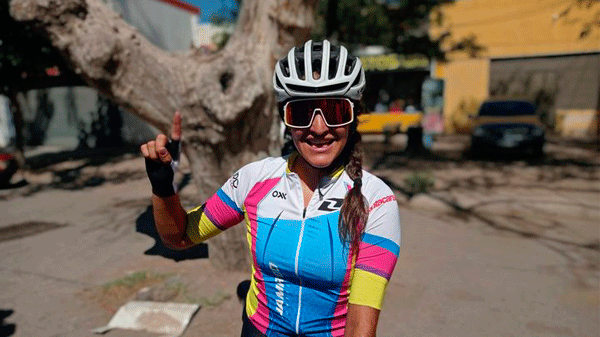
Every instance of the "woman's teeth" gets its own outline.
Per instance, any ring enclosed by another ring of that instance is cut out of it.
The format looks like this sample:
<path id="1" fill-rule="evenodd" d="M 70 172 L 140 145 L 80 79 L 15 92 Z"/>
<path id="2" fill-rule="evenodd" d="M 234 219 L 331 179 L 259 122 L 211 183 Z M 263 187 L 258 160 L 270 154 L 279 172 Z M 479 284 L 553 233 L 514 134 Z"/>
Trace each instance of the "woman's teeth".
<path id="1" fill-rule="evenodd" d="M 312 146 L 320 147 L 322 146 L 326 146 L 332 143 L 332 141 L 308 141 L 308 144 Z"/>

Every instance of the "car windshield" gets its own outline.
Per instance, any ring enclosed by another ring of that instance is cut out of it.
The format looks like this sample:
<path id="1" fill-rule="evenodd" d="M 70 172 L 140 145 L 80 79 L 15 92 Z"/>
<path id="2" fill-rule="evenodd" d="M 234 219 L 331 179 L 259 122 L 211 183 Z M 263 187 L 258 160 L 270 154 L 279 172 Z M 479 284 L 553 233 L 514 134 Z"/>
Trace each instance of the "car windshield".
<path id="1" fill-rule="evenodd" d="M 530 103 L 522 101 L 500 101 L 496 102 L 487 102 L 483 103 L 479 111 L 479 116 L 514 116 L 531 115 L 535 115 L 536 111 L 534 105 Z"/>

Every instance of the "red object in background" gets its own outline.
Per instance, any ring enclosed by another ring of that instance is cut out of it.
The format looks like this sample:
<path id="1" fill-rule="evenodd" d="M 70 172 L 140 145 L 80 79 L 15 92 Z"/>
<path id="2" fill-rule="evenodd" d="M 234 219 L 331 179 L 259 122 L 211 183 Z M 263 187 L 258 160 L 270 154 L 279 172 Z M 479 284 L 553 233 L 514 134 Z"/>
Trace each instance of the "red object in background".
<path id="1" fill-rule="evenodd" d="M 196 15 L 199 15 L 201 11 L 198 7 L 181 0 L 158 0 L 169 4 L 170 4 L 176 7 L 180 8 L 189 12 Z"/>
<path id="2" fill-rule="evenodd" d="M 52 66 L 54 67 L 48 68 L 45 71 L 47 76 L 58 76 L 60 75 L 60 71 L 58 67 L 56 66 Z"/>
<path id="3" fill-rule="evenodd" d="M 11 154 L 4 153 L 0 153 L 0 161 L 9 161 L 14 159 L 14 156 Z"/>
<path id="4" fill-rule="evenodd" d="M 0 187 L 5 187 L 10 186 L 10 181 L 12 176 L 16 173 L 17 169 L 17 165 L 13 155 L 8 153 L 0 153 Z"/>
<path id="5" fill-rule="evenodd" d="M 14 158 L 12 154 L 4 153 L 0 153 L 0 173 L 1 173 L 9 167 L 12 161 L 14 161 Z M 1 185 L 3 183 L 1 182 L 0 182 Z"/>
<path id="6" fill-rule="evenodd" d="M 405 103 L 404 100 L 400 99 L 395 99 L 397 100 L 392 101 L 389 106 L 389 112 L 394 113 L 403 113 L 404 111 L 404 107 Z"/>

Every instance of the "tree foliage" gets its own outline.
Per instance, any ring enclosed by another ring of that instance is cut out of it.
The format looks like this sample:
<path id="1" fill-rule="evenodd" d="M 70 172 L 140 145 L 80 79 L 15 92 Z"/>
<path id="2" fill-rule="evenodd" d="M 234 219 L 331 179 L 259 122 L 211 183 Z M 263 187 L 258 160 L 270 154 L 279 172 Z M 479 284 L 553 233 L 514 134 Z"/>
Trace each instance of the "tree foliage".
<path id="1" fill-rule="evenodd" d="M 592 16 L 592 19 L 581 23 L 581 28 L 579 36 L 580 40 L 584 38 L 589 37 L 594 29 L 596 30 L 600 29 L 600 1 L 596 0 L 571 0 L 571 2 L 564 10 L 557 14 L 554 18 L 555 20 L 562 19 L 568 19 L 571 12 L 578 10 L 590 11 L 595 10 L 595 12 Z"/>
<path id="2" fill-rule="evenodd" d="M 9 14 L 9 0 L 0 0 L 0 93 L 7 93 L 11 91 L 22 91 L 35 88 L 57 85 L 61 82 L 75 83 L 79 80 L 69 69 L 63 57 L 51 44 L 48 39 L 39 34 L 30 26 L 14 20 Z"/>
<path id="3" fill-rule="evenodd" d="M 396 52 L 406 54 L 420 53 L 432 57 L 443 58 L 439 45 L 444 36 L 437 40 L 432 40 L 427 33 L 430 17 L 438 18 L 440 14 L 436 9 L 443 4 L 453 2 L 453 0 L 326 0 L 320 3 L 317 12 L 317 28 L 314 33 L 315 38 L 328 38 L 346 43 L 353 46 L 376 45 L 385 46 Z"/>

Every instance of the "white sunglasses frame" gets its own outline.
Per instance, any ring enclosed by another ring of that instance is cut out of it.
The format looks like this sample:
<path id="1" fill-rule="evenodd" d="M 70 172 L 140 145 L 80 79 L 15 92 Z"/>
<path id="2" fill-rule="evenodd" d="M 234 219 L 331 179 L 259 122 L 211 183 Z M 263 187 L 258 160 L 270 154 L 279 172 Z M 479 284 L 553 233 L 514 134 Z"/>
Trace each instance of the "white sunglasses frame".
<path id="1" fill-rule="evenodd" d="M 322 117 L 327 127 L 332 128 L 340 127 L 348 125 L 355 121 L 355 113 L 354 104 L 351 100 L 347 98 L 335 97 L 336 98 L 330 97 L 320 97 L 318 98 L 313 98 L 293 99 L 286 102 L 283 108 L 283 116 L 284 124 L 289 127 L 299 129 L 306 129 L 311 127 L 314 121 L 316 115 L 317 109 Z M 330 125 L 324 115 L 322 110 L 319 108 L 315 108 L 312 113 L 312 116 L 308 125 L 306 126 L 296 126 L 292 125 L 287 122 L 287 115 L 285 112 L 287 107 L 289 103 L 300 101 L 306 101 L 315 100 L 317 99 L 321 99 L 344 100 L 350 103 L 352 117 L 350 121 L 340 124 Z"/>

